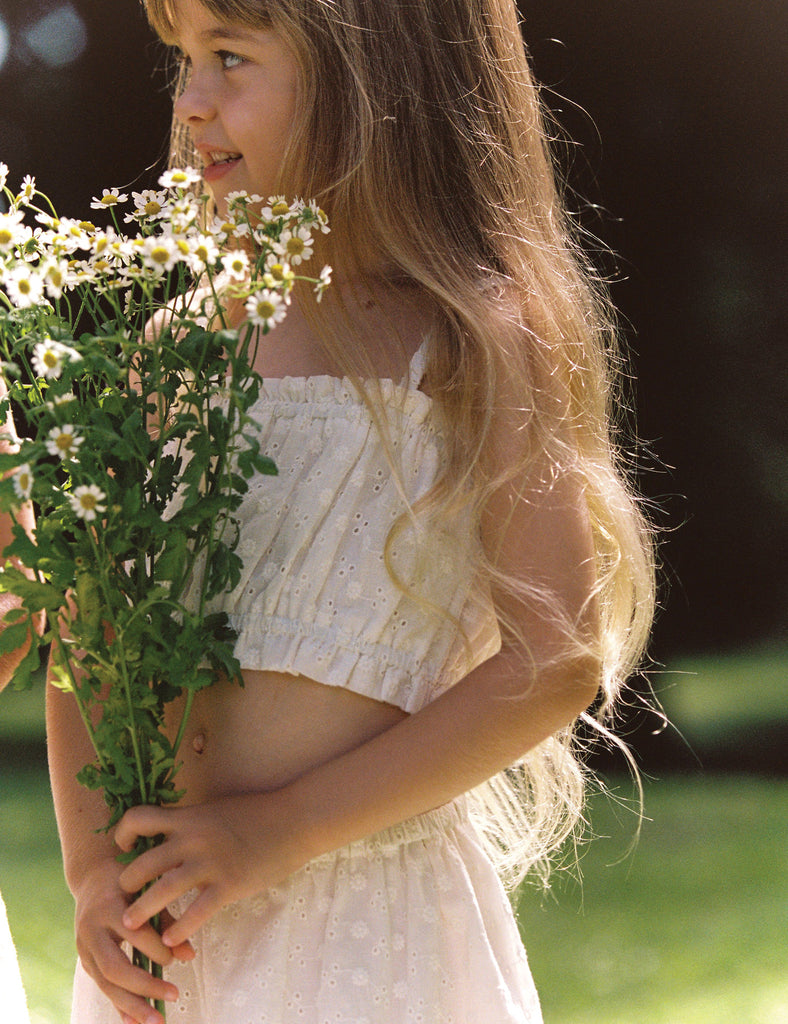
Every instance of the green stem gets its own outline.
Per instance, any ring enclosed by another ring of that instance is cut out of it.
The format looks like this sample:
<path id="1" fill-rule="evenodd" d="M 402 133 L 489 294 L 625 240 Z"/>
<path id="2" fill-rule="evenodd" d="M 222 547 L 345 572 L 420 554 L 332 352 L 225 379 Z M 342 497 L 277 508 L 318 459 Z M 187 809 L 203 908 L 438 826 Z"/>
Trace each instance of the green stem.
<path id="1" fill-rule="evenodd" d="M 66 647 L 58 630 L 54 630 L 54 641 L 58 648 L 64 665 L 71 679 L 71 691 L 75 699 L 81 719 L 86 730 L 97 759 L 102 770 L 107 770 L 107 765 L 95 740 L 95 735 L 86 707 L 79 694 L 79 688 Z"/>
<path id="2" fill-rule="evenodd" d="M 119 644 L 121 657 L 115 660 L 115 666 L 121 678 L 128 712 L 128 726 L 137 772 L 141 800 L 142 804 L 147 803 L 147 782 L 142 761 L 137 732 L 135 710 L 123 647 L 123 630 L 110 619 L 110 624 L 115 635 L 115 641 Z M 99 574 L 99 584 L 102 590 L 107 611 L 111 616 L 112 606 L 111 596 L 107 590 L 107 582 L 104 574 Z M 93 530 L 87 530 L 97 565 L 103 564 Z"/>

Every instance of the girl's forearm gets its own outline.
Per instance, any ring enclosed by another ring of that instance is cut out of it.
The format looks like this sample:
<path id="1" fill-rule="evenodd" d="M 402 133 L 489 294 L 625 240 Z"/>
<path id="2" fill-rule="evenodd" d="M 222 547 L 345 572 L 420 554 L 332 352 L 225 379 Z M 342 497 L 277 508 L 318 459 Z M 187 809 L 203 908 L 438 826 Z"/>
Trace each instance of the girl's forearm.
<path id="1" fill-rule="evenodd" d="M 591 662 L 540 674 L 526 692 L 522 692 L 522 661 L 502 653 L 483 664 L 428 706 L 360 747 L 309 772 L 286 787 L 288 807 L 300 825 L 307 848 L 313 857 L 446 803 L 498 773 L 575 718 L 593 702 L 597 691 L 597 669 Z"/>
<path id="2" fill-rule="evenodd" d="M 84 877 L 97 862 L 116 855 L 117 851 L 111 837 L 97 832 L 107 824 L 109 811 L 99 792 L 87 790 L 77 782 L 76 775 L 81 768 L 92 761 L 94 754 L 81 719 L 73 696 L 47 683 L 47 699 L 46 703 L 48 760 L 53 798 L 62 850 L 66 880 L 73 893 Z"/>

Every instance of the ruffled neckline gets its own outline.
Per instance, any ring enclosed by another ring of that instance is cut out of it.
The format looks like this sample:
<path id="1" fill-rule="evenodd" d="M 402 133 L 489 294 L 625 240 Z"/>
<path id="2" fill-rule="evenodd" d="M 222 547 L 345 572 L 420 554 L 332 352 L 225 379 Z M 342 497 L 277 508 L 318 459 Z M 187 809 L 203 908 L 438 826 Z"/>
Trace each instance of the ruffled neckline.
<path id="1" fill-rule="evenodd" d="M 286 376 L 278 378 L 263 378 L 260 385 L 260 394 L 251 408 L 262 402 L 281 402 L 291 404 L 321 404 L 332 403 L 338 406 L 364 407 L 364 400 L 350 378 L 324 374 L 308 376 Z M 421 412 L 426 416 L 432 409 L 433 399 L 424 392 L 409 385 L 408 381 L 396 382 L 389 378 L 381 378 L 375 382 L 372 392 L 374 400 L 374 388 L 379 386 L 384 400 L 391 399 L 401 403 L 404 409 L 413 413 Z"/>

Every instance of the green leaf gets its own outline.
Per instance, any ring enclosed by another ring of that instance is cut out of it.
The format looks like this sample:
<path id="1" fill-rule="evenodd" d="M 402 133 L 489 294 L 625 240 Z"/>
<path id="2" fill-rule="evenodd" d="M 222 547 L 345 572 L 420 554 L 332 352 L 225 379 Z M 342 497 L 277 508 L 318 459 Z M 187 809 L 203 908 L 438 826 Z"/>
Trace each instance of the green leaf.
<path id="1" fill-rule="evenodd" d="M 38 670 L 40 666 L 40 652 L 38 642 L 32 642 L 24 657 L 17 666 L 14 671 L 12 678 L 12 685 L 15 690 L 25 690 L 30 688 L 34 682 L 34 675 Z"/>

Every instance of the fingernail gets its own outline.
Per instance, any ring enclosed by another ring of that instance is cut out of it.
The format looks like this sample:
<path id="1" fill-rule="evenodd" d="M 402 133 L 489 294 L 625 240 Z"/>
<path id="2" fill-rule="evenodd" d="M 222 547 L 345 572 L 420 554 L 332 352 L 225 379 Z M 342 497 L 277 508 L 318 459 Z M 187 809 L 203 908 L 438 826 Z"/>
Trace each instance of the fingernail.
<path id="1" fill-rule="evenodd" d="M 165 995 L 165 1000 L 169 1002 L 175 1002 L 179 999 L 179 994 L 178 989 L 171 985 L 168 989 Z"/>

